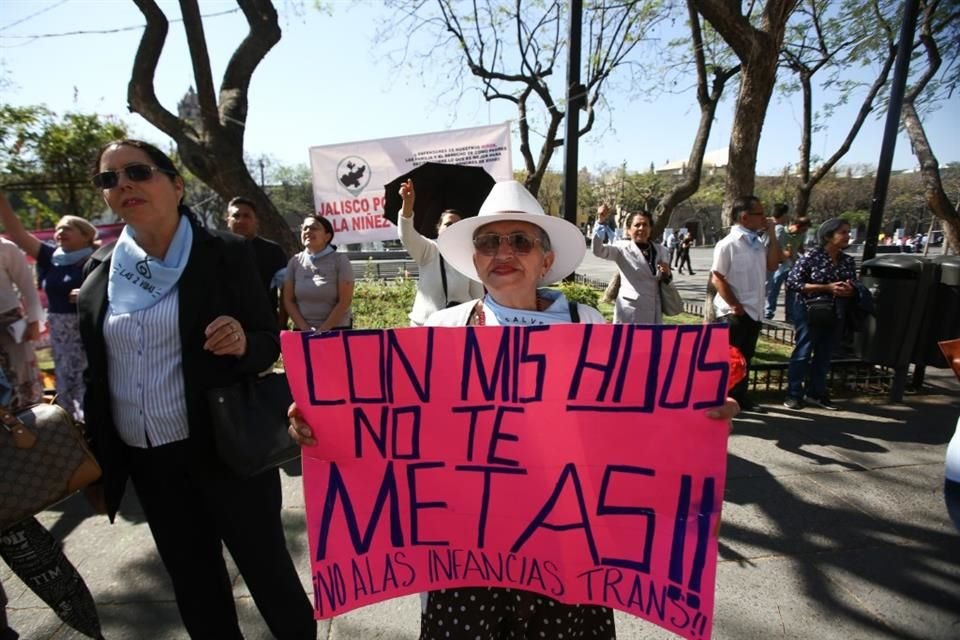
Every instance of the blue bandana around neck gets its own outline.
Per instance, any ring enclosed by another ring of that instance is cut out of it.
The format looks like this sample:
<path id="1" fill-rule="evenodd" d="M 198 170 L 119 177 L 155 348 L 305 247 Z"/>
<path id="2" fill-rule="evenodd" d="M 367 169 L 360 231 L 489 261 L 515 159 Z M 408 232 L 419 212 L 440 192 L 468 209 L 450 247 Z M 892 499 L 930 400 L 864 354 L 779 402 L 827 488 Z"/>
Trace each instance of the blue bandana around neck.
<path id="1" fill-rule="evenodd" d="M 552 301 L 549 307 L 542 311 L 521 310 L 509 308 L 499 304 L 488 294 L 483 298 L 483 308 L 494 316 L 498 325 L 544 325 L 571 322 L 569 306 L 563 294 L 553 290 L 541 289 L 537 291 L 540 298 Z"/>
<path id="2" fill-rule="evenodd" d="M 741 231 L 744 236 L 750 241 L 751 247 L 755 248 L 759 246 L 762 242 L 761 238 L 758 232 L 746 228 L 741 225 Z"/>
<path id="3" fill-rule="evenodd" d="M 116 243 L 112 259 L 112 270 L 109 276 L 107 293 L 112 314 L 125 314 L 150 308 L 174 288 L 186 267 L 192 245 L 193 231 L 187 216 L 182 215 L 164 261 L 148 255 L 135 241 L 135 233 L 129 225 L 125 226 Z"/>
<path id="4" fill-rule="evenodd" d="M 315 262 L 320 259 L 330 254 L 335 252 L 335 248 L 329 245 L 328 245 L 318 252 L 314 253 L 307 252 L 307 254 L 312 261 Z"/>
<path id="5" fill-rule="evenodd" d="M 94 250 L 92 247 L 87 247 L 73 251 L 68 252 L 64 251 L 61 247 L 57 247 L 52 254 L 51 261 L 54 266 L 60 267 L 73 265 L 84 260 L 92 254 Z"/>

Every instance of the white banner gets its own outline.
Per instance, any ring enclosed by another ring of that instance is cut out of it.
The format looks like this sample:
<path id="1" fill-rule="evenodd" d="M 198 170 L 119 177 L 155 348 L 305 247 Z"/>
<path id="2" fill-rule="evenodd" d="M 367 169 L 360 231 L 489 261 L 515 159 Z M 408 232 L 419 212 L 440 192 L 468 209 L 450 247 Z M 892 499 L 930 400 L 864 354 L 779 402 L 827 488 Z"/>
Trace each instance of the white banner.
<path id="1" fill-rule="evenodd" d="M 385 196 L 384 185 L 426 162 L 482 166 L 497 182 L 513 178 L 509 123 L 497 125 L 357 142 L 310 147 L 310 156 L 316 212 L 330 220 L 334 227 L 336 244 L 358 243 L 398 238 L 395 226 L 383 217 Z"/>

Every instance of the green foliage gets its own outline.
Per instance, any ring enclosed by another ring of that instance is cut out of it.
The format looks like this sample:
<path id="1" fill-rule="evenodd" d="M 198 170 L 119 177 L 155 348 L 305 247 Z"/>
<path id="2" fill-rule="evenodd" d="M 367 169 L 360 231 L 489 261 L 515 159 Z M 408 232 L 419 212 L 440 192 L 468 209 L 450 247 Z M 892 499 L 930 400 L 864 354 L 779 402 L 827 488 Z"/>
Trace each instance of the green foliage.
<path id="1" fill-rule="evenodd" d="M 312 183 L 312 174 L 308 166 L 304 164 L 289 166 L 272 163 L 267 170 L 265 191 L 275 205 L 279 214 L 290 224 L 295 226 L 299 225 L 306 216 L 314 212 L 315 207 Z"/>
<path id="2" fill-rule="evenodd" d="M 623 205 L 627 211 L 634 212 L 643 209 L 652 212 L 666 193 L 667 187 L 662 176 L 645 172 L 625 173 L 623 188 Z"/>
<path id="3" fill-rule="evenodd" d="M 570 302 L 583 304 L 597 308 L 600 300 L 601 291 L 587 285 L 570 282 L 563 282 L 555 287 L 561 291 Z"/>
<path id="4" fill-rule="evenodd" d="M 869 220 L 870 212 L 863 210 L 858 210 L 854 211 L 845 211 L 837 217 L 850 223 L 851 227 L 855 229 L 861 226 L 865 226 Z"/>
<path id="5" fill-rule="evenodd" d="M 0 105 L 0 181 L 10 193 L 12 204 L 29 226 L 50 224 L 66 213 L 92 218 L 105 208 L 100 195 L 89 182 L 89 165 L 98 149 L 109 141 L 127 136 L 126 126 L 114 118 L 95 114 L 67 113 L 61 117 L 43 106 L 16 107 L 9 105 Z"/>

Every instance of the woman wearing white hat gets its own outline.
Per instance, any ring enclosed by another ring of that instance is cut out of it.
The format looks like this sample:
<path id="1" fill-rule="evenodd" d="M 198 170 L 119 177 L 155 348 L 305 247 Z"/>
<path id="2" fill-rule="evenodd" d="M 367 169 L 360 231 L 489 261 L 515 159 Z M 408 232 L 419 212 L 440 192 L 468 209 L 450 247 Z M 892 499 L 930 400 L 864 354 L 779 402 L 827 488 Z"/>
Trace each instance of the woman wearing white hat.
<path id="1" fill-rule="evenodd" d="M 605 323 L 601 313 L 587 305 L 570 303 L 560 291 L 542 288 L 571 274 L 581 262 L 586 249 L 581 231 L 562 218 L 547 216 L 535 198 L 519 182 L 509 181 L 496 184 L 476 216 L 459 222 L 447 229 L 437 240 L 439 251 L 447 263 L 468 277 L 482 282 L 487 291 L 485 297 L 435 312 L 426 321 L 427 326 L 503 325 L 532 325 L 577 322 Z M 489 587 L 476 587 L 432 591 L 422 615 L 420 639 L 473 638 L 496 640 L 503 638 L 588 638 L 615 639 L 613 611 L 603 606 L 565 604 L 538 593 Z M 310 446 L 316 443 L 311 429 L 292 406 L 289 433 L 301 445 Z M 728 420 L 739 410 L 733 402 L 707 413 L 713 418 Z"/>
<path id="2" fill-rule="evenodd" d="M 585 254 L 583 236 L 576 226 L 560 218 L 547 216 L 535 198 L 519 182 L 509 181 L 496 184 L 476 217 L 461 221 L 447 230 L 437 241 L 442 257 L 460 272 L 483 283 L 488 293 L 483 298 L 433 313 L 426 322 L 431 326 L 546 324 L 573 322 L 605 323 L 603 316 L 591 306 L 570 303 L 561 292 L 540 287 L 560 280 L 575 270 Z M 499 638 L 616 638 L 612 609 L 601 606 L 564 604 L 537 593 L 512 590 L 507 598 L 499 588 L 462 588 L 431 592 L 421 619 L 421 640 L 461 637 L 495 640 Z M 723 409 L 708 413 L 712 418 L 728 419 L 737 413 L 736 403 L 729 402 Z M 452 631 L 463 631 L 458 635 L 448 635 Z"/>
<path id="3" fill-rule="evenodd" d="M 438 238 L 438 247 L 444 260 L 467 277 L 482 282 L 488 292 L 483 298 L 436 312 L 427 319 L 428 326 L 497 325 L 518 324 L 527 325 L 566 322 L 605 323 L 604 317 L 595 309 L 583 304 L 571 305 L 561 292 L 539 287 L 557 282 L 574 271 L 584 257 L 585 247 L 582 234 L 576 226 L 561 218 L 547 216 L 538 202 L 523 185 L 515 181 L 497 183 L 476 216 L 456 223 Z"/>

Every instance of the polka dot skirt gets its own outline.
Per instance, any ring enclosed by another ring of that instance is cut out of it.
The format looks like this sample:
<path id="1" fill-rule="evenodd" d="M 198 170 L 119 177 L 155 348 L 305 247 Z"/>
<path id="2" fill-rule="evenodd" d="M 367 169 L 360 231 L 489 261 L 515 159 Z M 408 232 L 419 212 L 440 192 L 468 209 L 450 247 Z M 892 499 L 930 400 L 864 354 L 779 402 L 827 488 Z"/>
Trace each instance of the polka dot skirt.
<path id="1" fill-rule="evenodd" d="M 567 605 L 542 595 L 526 591 L 484 587 L 433 591 L 429 593 L 426 609 L 421 618 L 420 640 L 490 640 L 589 639 L 616 640 L 613 611 L 605 607 L 589 605 Z"/>

